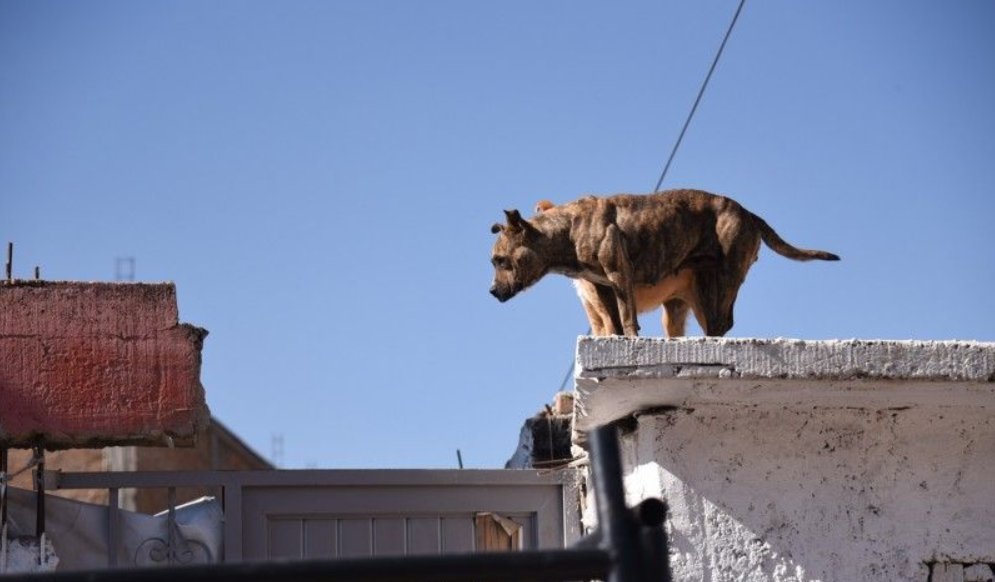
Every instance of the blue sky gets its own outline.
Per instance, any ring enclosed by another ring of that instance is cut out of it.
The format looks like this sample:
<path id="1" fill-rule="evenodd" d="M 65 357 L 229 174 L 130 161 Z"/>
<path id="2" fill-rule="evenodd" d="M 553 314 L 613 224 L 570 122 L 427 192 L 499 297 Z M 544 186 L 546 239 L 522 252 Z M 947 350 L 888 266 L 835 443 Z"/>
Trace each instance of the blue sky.
<path id="1" fill-rule="evenodd" d="M 521 423 L 552 397 L 572 359 L 574 342 L 588 325 L 567 279 L 550 277 L 505 305 L 489 296 L 491 227 L 508 207 L 529 211 L 541 197 L 561 203 L 588 194 L 651 191 L 738 2 L 588 2 L 61 2 L 8 0 L 0 3 L 0 238 L 16 242 L 16 273 L 26 278 L 36 263 L 49 279 L 113 280 L 116 256 L 135 256 L 138 280 L 177 282 L 181 319 L 209 329 L 202 376 L 212 411 L 265 456 L 273 435 L 283 435 L 285 467 L 453 467 L 459 447 L 468 467 L 499 467 L 513 452 Z M 764 249 L 740 292 L 732 336 L 995 340 L 995 58 L 995 2 L 769 0 L 748 2 L 663 188 L 694 187 L 730 195 L 764 218 L 790 243 L 841 254 L 840 263 L 795 263 Z M 657 313 L 642 318 L 643 335 L 661 334 Z"/>

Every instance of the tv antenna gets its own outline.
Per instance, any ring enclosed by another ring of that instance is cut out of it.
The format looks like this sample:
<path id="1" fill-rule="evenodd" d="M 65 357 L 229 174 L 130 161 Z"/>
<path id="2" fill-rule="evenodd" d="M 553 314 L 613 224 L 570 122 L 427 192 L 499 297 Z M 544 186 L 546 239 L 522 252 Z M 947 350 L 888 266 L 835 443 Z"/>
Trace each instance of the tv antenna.
<path id="1" fill-rule="evenodd" d="M 135 257 L 131 256 L 116 258 L 115 275 L 115 280 L 119 282 L 132 282 L 135 280 L 136 262 Z"/>

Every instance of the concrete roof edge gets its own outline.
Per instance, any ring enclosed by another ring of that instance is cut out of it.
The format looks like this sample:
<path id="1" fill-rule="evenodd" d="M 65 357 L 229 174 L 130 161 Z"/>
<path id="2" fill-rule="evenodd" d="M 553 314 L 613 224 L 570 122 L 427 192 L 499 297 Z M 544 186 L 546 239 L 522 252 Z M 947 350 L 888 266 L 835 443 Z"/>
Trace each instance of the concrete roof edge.
<path id="1" fill-rule="evenodd" d="M 603 377 L 755 379 L 832 380 L 872 379 L 879 380 L 917 380 L 971 382 L 995 382 L 995 343 L 974 341 L 876 340 L 805 340 L 782 338 L 730 338 L 700 337 L 690 338 L 598 337 L 584 336 L 578 339 L 576 377 Z"/>

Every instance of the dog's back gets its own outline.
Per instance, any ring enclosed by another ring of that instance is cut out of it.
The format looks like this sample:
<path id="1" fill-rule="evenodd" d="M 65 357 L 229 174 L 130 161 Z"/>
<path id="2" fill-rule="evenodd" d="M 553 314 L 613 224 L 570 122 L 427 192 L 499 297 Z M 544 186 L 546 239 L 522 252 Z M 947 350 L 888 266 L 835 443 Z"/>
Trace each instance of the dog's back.
<path id="1" fill-rule="evenodd" d="M 785 241 L 762 219 L 731 198 L 693 189 L 681 189 L 644 195 L 620 194 L 600 198 L 588 196 L 557 207 L 545 199 L 537 207 L 537 212 L 556 208 L 575 216 L 589 216 L 591 221 L 605 224 L 614 222 L 633 244 L 631 250 L 638 252 L 662 252 L 670 256 L 663 268 L 675 269 L 680 264 L 688 260 L 705 260 L 716 259 L 728 249 L 730 240 L 723 240 L 723 234 L 747 231 L 764 242 L 768 247 L 784 257 L 799 261 L 818 260 L 837 261 L 839 256 L 825 251 L 800 249 Z M 644 257 L 633 256 L 633 263 L 641 261 Z M 657 274 L 647 273 L 650 280 Z"/>
<path id="2" fill-rule="evenodd" d="M 683 334 L 683 321 L 690 307 L 707 335 L 723 335 L 732 325 L 732 306 L 749 269 L 757 258 L 761 241 L 782 256 L 796 260 L 839 260 L 833 253 L 800 249 L 786 242 L 763 220 L 730 198 L 697 190 L 675 190 L 645 195 L 620 194 L 601 198 L 589 196 L 557 207 L 545 200 L 536 205 L 537 220 L 570 220 L 572 235 L 593 246 L 609 225 L 616 225 L 625 237 L 627 253 L 632 265 L 634 299 L 639 311 L 648 311 L 663 304 L 665 308 L 664 324 L 670 336 Z M 618 329 L 619 315 L 614 305 L 593 282 L 580 280 L 577 288 L 596 335 L 607 335 Z"/>
<path id="3" fill-rule="evenodd" d="M 571 217 L 575 237 L 580 233 L 592 243 L 599 240 L 604 230 L 611 224 L 617 225 L 626 239 L 629 256 L 634 270 L 633 274 L 637 285 L 652 285 L 677 272 L 686 262 L 717 263 L 722 253 L 722 248 L 717 231 L 717 217 L 722 215 L 739 216 L 738 221 L 750 221 L 750 214 L 732 199 L 697 190 L 676 190 L 646 195 L 619 194 L 606 197 L 589 196 L 554 208 Z"/>

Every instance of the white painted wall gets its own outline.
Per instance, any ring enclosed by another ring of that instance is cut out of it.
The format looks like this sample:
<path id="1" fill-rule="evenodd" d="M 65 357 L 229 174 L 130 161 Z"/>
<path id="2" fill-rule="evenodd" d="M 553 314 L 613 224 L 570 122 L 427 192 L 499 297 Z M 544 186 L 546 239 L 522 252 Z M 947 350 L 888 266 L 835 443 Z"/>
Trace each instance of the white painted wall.
<path id="1" fill-rule="evenodd" d="M 930 563 L 978 564 L 974 572 L 995 562 L 995 383 L 991 382 L 995 344 L 916 343 L 915 357 L 921 362 L 953 362 L 945 370 L 916 377 L 927 366 L 911 361 L 889 361 L 887 375 L 871 360 L 835 375 L 824 364 L 819 374 L 807 376 L 806 346 L 824 362 L 828 352 L 846 360 L 846 342 L 761 342 L 763 358 L 784 364 L 766 373 L 732 361 L 738 340 L 695 339 L 669 343 L 663 340 L 602 339 L 581 341 L 578 355 L 578 408 L 594 419 L 607 407 L 616 419 L 632 414 L 637 419 L 623 439 L 627 491 L 631 504 L 649 496 L 663 496 L 671 505 L 669 528 L 674 576 L 678 581 L 928 581 Z M 899 353 L 909 342 L 860 342 L 863 350 Z M 696 370 L 693 377 L 677 378 L 670 366 Z M 582 364 L 596 361 L 583 351 L 595 348 L 600 368 Z M 616 389 L 629 408 L 611 398 Z M 627 368 L 637 351 L 644 360 Z M 655 361 L 644 359 L 656 349 Z"/>

